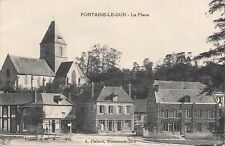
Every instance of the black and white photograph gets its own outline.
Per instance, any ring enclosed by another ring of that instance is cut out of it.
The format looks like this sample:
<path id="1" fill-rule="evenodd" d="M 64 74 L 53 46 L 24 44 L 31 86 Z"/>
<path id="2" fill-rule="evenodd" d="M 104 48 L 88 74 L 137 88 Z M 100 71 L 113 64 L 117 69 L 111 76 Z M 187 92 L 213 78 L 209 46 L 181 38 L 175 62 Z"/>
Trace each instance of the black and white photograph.
<path id="1" fill-rule="evenodd" d="M 181 146 L 186 145 L 203 146 L 225 146 L 225 0 L 75 0 L 0 0 L 0 146 L 131 146 Z"/>

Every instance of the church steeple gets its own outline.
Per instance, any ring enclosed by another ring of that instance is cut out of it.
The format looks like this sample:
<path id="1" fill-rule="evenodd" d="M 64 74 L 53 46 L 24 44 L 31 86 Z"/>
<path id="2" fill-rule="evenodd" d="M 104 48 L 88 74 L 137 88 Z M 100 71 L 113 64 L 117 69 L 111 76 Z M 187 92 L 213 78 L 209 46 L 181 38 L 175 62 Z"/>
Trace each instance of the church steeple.
<path id="1" fill-rule="evenodd" d="M 59 32 L 56 26 L 55 21 L 52 21 L 48 28 L 48 29 L 43 38 L 40 44 L 40 57 L 41 59 L 45 59 L 48 64 L 55 73 L 56 73 L 61 63 L 67 61 L 66 52 L 66 47 L 67 45 L 61 34 Z"/>

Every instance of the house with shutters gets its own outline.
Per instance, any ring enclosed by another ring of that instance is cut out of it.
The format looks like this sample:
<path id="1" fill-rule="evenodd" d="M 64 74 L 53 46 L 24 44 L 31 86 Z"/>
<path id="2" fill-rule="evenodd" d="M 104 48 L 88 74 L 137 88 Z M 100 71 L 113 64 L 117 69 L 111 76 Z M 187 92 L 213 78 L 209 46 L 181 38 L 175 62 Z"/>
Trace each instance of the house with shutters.
<path id="1" fill-rule="evenodd" d="M 47 83 L 53 83 L 55 80 L 55 84 L 60 86 L 75 85 L 79 86 L 84 84 L 89 81 L 77 63 L 73 61 L 69 61 L 67 57 L 67 45 L 64 39 L 58 30 L 56 26 L 55 21 L 52 21 L 40 44 L 40 58 L 30 58 L 11 55 L 7 55 L 1 70 L 0 73 L 0 89 L 4 90 L 10 87 L 17 89 L 17 88 L 24 89 L 33 89 L 38 88 L 42 86 L 46 86 Z"/>
<path id="2" fill-rule="evenodd" d="M 66 133 L 73 132 L 75 127 L 75 118 L 76 120 L 75 108 L 71 102 L 65 96 L 61 94 L 49 93 L 39 93 L 33 92 L 35 93 L 6 93 L 0 94 L 0 131 L 3 133 L 20 133 L 25 131 L 29 133 L 34 133 L 35 131 L 40 133 L 42 132 L 50 134 L 61 133 Z"/>
<path id="3" fill-rule="evenodd" d="M 220 127 L 218 122 L 219 118 L 218 105 L 217 99 L 214 94 L 210 95 L 202 90 L 207 86 L 199 82 L 170 81 L 165 81 L 155 80 L 153 85 L 154 89 L 149 95 L 148 104 L 148 127 L 150 131 L 154 131 L 159 133 L 163 132 L 164 133 L 181 135 L 185 135 L 189 133 L 214 133 L 216 128 Z"/>
<path id="4" fill-rule="evenodd" d="M 99 88 L 95 88 L 93 83 L 91 88 L 86 88 L 81 95 L 78 96 L 76 100 L 76 105 L 77 125 L 81 131 L 85 131 L 93 133 L 104 134 L 131 134 L 134 129 L 134 102 L 130 95 L 127 94 L 125 90 L 121 87 L 110 86 L 106 86 Z"/>

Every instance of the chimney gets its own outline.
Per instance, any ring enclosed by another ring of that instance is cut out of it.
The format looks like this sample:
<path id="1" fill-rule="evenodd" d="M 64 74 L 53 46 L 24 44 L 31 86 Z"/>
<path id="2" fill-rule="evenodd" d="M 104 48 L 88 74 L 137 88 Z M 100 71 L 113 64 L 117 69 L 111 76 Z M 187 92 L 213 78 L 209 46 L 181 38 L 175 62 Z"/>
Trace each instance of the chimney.
<path id="1" fill-rule="evenodd" d="M 92 84 L 91 96 L 93 99 L 94 95 L 94 83 L 92 81 L 91 86 Z"/>
<path id="2" fill-rule="evenodd" d="M 129 88 L 129 93 L 128 93 L 131 98 L 131 86 L 130 82 L 128 86 Z"/>
<path id="3" fill-rule="evenodd" d="M 154 91 L 157 92 L 159 91 L 159 85 L 154 85 Z"/>

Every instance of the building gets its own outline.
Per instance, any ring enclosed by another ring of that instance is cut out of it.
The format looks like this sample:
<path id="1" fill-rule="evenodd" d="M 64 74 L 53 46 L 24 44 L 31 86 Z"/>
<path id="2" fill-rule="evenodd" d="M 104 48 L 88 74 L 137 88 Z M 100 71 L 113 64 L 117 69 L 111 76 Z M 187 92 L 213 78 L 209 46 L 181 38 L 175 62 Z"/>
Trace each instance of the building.
<path id="1" fill-rule="evenodd" d="M 30 58 L 8 55 L 7 56 L 0 72 L 0 89 L 6 89 L 10 87 L 24 89 L 31 89 L 38 88 L 44 86 L 48 83 L 52 83 L 56 79 L 56 84 L 61 86 L 74 85 L 82 85 L 88 82 L 88 80 L 81 69 L 78 64 L 73 61 L 68 61 L 66 53 L 67 51 L 67 45 L 64 39 L 57 29 L 54 21 L 52 21 L 49 27 L 40 44 L 40 58 Z"/>
<path id="2" fill-rule="evenodd" d="M 134 102 L 135 109 L 134 116 L 134 129 L 137 135 L 143 135 L 144 129 L 145 124 L 146 126 L 147 120 L 147 98 L 143 98 L 145 99 L 136 99 Z"/>
<path id="3" fill-rule="evenodd" d="M 107 134 L 131 134 L 134 129 L 134 102 L 132 98 L 126 93 L 122 87 L 106 86 L 99 88 L 94 88 L 94 84 L 92 84 L 92 87 L 87 89 L 78 97 L 76 102 L 77 112 L 77 124 L 81 131 L 87 131 L 92 133 Z"/>
<path id="4" fill-rule="evenodd" d="M 162 132 L 172 134 L 184 135 L 187 133 L 211 133 L 215 132 L 215 128 L 218 127 L 218 107 L 217 100 L 214 95 L 209 95 L 203 92 L 205 85 L 199 82 L 194 82 L 172 81 L 162 81 L 156 80 L 153 85 L 154 89 L 150 94 L 148 103 L 149 107 L 148 108 L 149 112 L 148 117 L 148 126 L 150 131 L 154 131 L 159 133 Z"/>
<path id="5" fill-rule="evenodd" d="M 63 133 L 72 132 L 72 130 L 75 126 L 75 118 L 76 120 L 75 112 L 75 108 L 70 101 L 68 101 L 66 97 L 61 94 L 49 93 L 5 93 L 0 95 L 0 131 L 5 132 L 9 132 L 13 133 L 20 132 L 33 132 L 58 133 Z"/>

